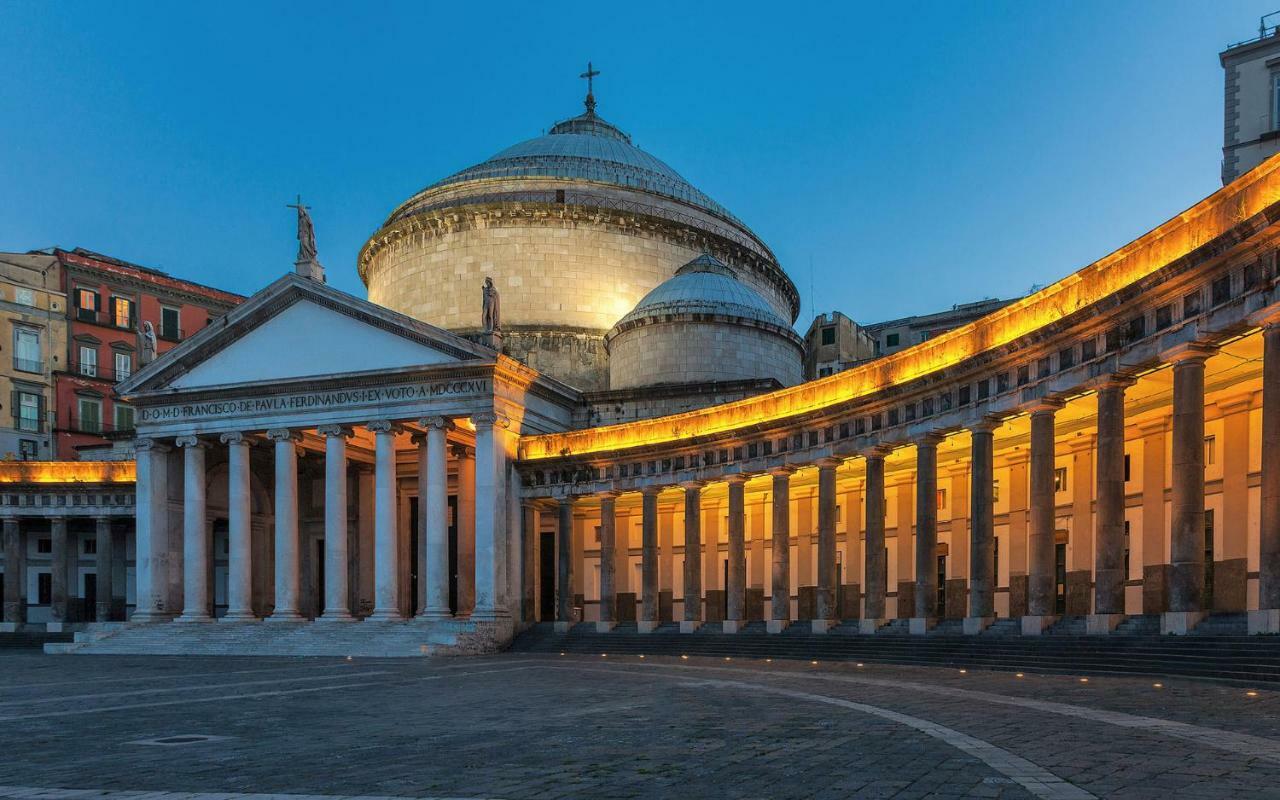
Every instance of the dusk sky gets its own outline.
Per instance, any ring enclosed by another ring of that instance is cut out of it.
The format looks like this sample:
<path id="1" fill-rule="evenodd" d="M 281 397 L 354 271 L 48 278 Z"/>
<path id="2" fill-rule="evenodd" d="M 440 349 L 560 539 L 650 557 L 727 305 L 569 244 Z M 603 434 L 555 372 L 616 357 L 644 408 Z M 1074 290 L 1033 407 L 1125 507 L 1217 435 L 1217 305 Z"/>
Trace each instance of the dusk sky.
<path id="1" fill-rule="evenodd" d="M 1280 0 L 1241 2 L 1031 2 L 799 4 L 357 4 L 307 7 L 283 3 L 186 4 L 6 2 L 0 4 L 0 188 L 0 250 L 84 247 L 248 295 L 291 269 L 296 247 L 292 200 L 298 192 L 313 209 L 320 255 L 333 285 L 363 298 L 355 254 L 394 206 L 421 188 L 582 111 L 584 65 L 596 63 L 598 112 L 743 220 L 774 250 L 805 298 L 798 326 L 803 331 L 814 313 L 838 309 L 864 324 L 988 297 L 1021 295 L 1116 249 L 1220 188 L 1224 82 L 1217 55 L 1228 44 L 1255 36 L 1260 15 L 1280 8 Z"/>

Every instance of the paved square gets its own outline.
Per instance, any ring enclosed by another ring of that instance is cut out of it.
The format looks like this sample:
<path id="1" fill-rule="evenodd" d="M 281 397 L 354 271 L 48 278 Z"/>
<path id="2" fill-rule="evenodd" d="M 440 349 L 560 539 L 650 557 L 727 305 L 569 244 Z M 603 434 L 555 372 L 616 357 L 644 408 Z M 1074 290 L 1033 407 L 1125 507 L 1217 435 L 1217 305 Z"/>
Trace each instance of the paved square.
<path id="1" fill-rule="evenodd" d="M 1100 797 L 1280 797 L 1280 695 L 1241 687 L 1123 678 L 1026 675 L 871 665 L 623 657 L 517 656 L 451 660 L 366 660 L 65 657 L 6 652 L 0 662 L 0 797 L 111 797 L 120 792 L 177 792 L 235 797 L 240 794 L 490 798 L 625 797 L 746 798 L 928 797 L 1077 798 Z M 35 789 L 93 790 L 52 795 Z"/>

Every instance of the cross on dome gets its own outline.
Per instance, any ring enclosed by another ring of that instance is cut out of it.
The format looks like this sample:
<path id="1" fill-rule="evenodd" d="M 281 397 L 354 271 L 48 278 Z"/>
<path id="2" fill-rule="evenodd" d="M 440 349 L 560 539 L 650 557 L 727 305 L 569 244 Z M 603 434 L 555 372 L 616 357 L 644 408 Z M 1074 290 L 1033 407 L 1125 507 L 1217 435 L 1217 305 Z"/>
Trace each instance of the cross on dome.
<path id="1" fill-rule="evenodd" d="M 593 93 L 593 78 L 601 73 L 593 68 L 592 64 L 589 60 L 587 72 L 581 73 L 579 77 L 588 80 L 588 91 L 584 103 L 588 114 L 594 114 L 596 103 Z"/>

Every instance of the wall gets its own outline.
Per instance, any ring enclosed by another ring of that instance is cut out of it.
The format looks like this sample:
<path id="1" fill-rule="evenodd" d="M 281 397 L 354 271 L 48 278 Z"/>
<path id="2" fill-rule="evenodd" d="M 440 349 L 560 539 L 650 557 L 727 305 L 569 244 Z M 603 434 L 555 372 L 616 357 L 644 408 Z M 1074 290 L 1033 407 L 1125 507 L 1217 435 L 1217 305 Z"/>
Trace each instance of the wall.
<path id="1" fill-rule="evenodd" d="M 707 323 L 688 321 L 643 325 L 619 333 L 610 343 L 610 383 L 612 388 L 619 389 L 652 384 L 734 380 L 752 378 L 773 378 L 786 387 L 801 382 L 801 354 L 798 345 L 768 330 L 724 323 Z"/>

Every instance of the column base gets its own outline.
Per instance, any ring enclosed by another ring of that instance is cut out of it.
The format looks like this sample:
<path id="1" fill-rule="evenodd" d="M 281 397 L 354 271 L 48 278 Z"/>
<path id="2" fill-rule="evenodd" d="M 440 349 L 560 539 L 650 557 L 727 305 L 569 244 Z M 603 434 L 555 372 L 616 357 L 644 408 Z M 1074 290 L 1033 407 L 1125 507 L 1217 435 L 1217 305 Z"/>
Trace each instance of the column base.
<path id="1" fill-rule="evenodd" d="M 937 618 L 929 618 L 913 617 L 909 619 L 909 634 L 915 636 L 924 635 L 936 626 L 937 622 Z"/>
<path id="2" fill-rule="evenodd" d="M 1086 619 L 1086 631 L 1087 635 L 1096 636 L 1101 636 L 1108 635 L 1113 632 L 1120 623 L 1125 619 L 1125 615 L 1121 614 L 1089 614 Z"/>
<path id="3" fill-rule="evenodd" d="M 827 634 L 833 628 L 839 624 L 838 620 L 830 619 L 815 619 L 811 621 L 811 629 L 814 634 Z"/>
<path id="4" fill-rule="evenodd" d="M 679 632 L 683 634 L 691 634 L 696 632 L 703 624 L 701 620 L 684 620 L 679 623 Z"/>
<path id="5" fill-rule="evenodd" d="M 417 619 L 428 621 L 450 620 L 455 618 L 448 608 L 440 609 L 433 609 L 429 608 L 425 611 L 418 615 Z"/>
<path id="6" fill-rule="evenodd" d="M 568 633 L 572 628 L 574 623 L 567 621 L 554 621 L 554 631 L 557 633 Z"/>
<path id="7" fill-rule="evenodd" d="M 654 620 L 642 620 L 637 623 L 637 629 L 639 633 L 644 634 L 653 633 L 659 626 L 661 622 Z"/>
<path id="8" fill-rule="evenodd" d="M 0 622 L 0 633 L 15 633 L 19 630 L 20 623 L 12 622 Z"/>
<path id="9" fill-rule="evenodd" d="M 1179 612 L 1164 612 L 1161 616 L 1161 635 L 1187 635 L 1202 621 L 1207 617 L 1207 613 L 1198 611 L 1183 611 Z"/>
<path id="10" fill-rule="evenodd" d="M 607 633 L 612 631 L 616 627 L 616 623 L 612 621 L 597 621 L 595 624 L 596 633 Z"/>
<path id="11" fill-rule="evenodd" d="M 204 624 L 214 622 L 214 618 L 205 613 L 195 614 L 184 613 L 173 620 L 175 623 L 188 624 Z"/>
<path id="12" fill-rule="evenodd" d="M 379 622 L 397 622 L 405 620 L 403 616 L 397 608 L 383 608 L 381 609 L 375 608 L 371 614 L 366 619 L 366 621 Z"/>
<path id="13" fill-rule="evenodd" d="M 1247 634 L 1252 635 L 1280 634 L 1280 609 L 1265 609 L 1261 610 L 1249 611 L 1247 615 Z"/>
<path id="14" fill-rule="evenodd" d="M 128 618 L 129 622 L 146 624 L 157 623 L 167 623 L 173 621 L 174 615 L 162 612 L 136 611 L 133 615 Z"/>
<path id="15" fill-rule="evenodd" d="M 358 620 L 346 610 L 341 610 L 333 611 L 325 610 L 320 616 L 316 618 L 315 622 L 322 623 L 338 624 L 358 622 Z"/>
<path id="16" fill-rule="evenodd" d="M 722 632 L 728 634 L 735 634 L 741 631 L 745 625 L 745 621 L 741 620 L 726 620 L 722 622 Z"/>
<path id="17" fill-rule="evenodd" d="M 272 623 L 301 623 L 307 621 L 297 610 L 285 610 L 283 611 L 277 611 L 266 617 L 264 621 Z"/>
<path id="18" fill-rule="evenodd" d="M 64 631 L 64 623 L 60 621 L 52 621 L 45 623 L 46 633 L 60 633 Z"/>
<path id="19" fill-rule="evenodd" d="M 1025 615 L 1021 617 L 1021 634 L 1024 636 L 1039 636 L 1057 621 L 1057 617 L 1050 615 Z"/>
<path id="20" fill-rule="evenodd" d="M 766 623 L 766 631 L 770 634 L 781 634 L 790 624 L 790 620 L 768 620 Z"/>
<path id="21" fill-rule="evenodd" d="M 887 620 L 883 618 L 865 618 L 859 620 L 859 633 L 862 635 L 874 635 L 879 629 L 887 624 Z"/>
<path id="22" fill-rule="evenodd" d="M 968 636 L 979 635 L 994 623 L 994 617 L 965 617 L 963 620 L 963 634 Z"/>
<path id="23" fill-rule="evenodd" d="M 234 623 L 257 622 L 262 621 L 251 611 L 236 611 L 234 612 L 229 612 L 222 617 L 216 619 L 220 623 Z"/>

